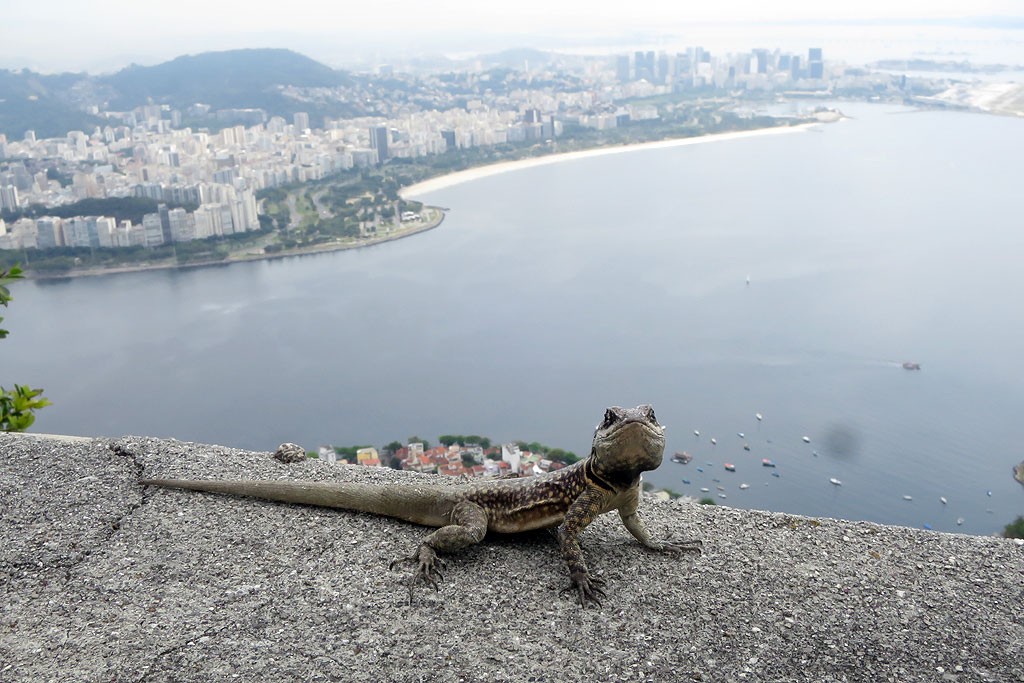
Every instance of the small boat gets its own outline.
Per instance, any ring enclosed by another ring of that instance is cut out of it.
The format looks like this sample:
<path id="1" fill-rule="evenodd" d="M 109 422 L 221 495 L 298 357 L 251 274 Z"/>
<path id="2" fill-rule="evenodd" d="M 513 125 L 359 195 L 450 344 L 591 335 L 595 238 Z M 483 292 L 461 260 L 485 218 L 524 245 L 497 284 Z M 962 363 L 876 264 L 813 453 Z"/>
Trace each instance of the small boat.
<path id="1" fill-rule="evenodd" d="M 746 451 L 750 451 L 751 449 L 749 445 L 750 444 L 744 443 L 743 448 Z"/>
<path id="2" fill-rule="evenodd" d="M 682 483 L 686 484 L 687 485 L 691 484 L 691 481 L 688 479 L 684 479 L 686 478 L 682 479 Z"/>
<path id="3" fill-rule="evenodd" d="M 706 487 L 701 487 L 700 490 L 701 492 L 706 493 L 710 491 L 710 489 Z"/>
<path id="4" fill-rule="evenodd" d="M 694 430 L 694 435 L 699 438 L 700 434 L 699 430 Z"/>
<path id="5" fill-rule="evenodd" d="M 780 478 L 781 475 L 777 472 L 773 472 L 772 471 L 771 476 L 778 478 Z"/>
<path id="6" fill-rule="evenodd" d="M 987 492 L 987 496 L 991 497 L 993 495 L 991 490 L 988 490 Z"/>
<path id="7" fill-rule="evenodd" d="M 732 472 L 736 471 L 735 470 L 735 466 L 733 464 L 729 463 L 725 463 L 724 466 L 725 470 Z"/>
<path id="8" fill-rule="evenodd" d="M 710 441 L 710 442 L 713 446 L 717 444 L 717 440 L 715 438 L 711 438 Z"/>
<path id="9" fill-rule="evenodd" d="M 842 486 L 842 481 L 834 477 L 829 479 L 829 482 L 835 486 Z"/>
<path id="10" fill-rule="evenodd" d="M 702 467 L 696 467 L 697 471 L 702 473 L 704 472 L 704 468 Z"/>
<path id="11" fill-rule="evenodd" d="M 915 362 L 911 362 L 903 362 L 902 365 L 903 369 L 908 370 L 921 370 L 920 364 Z"/>
<path id="12" fill-rule="evenodd" d="M 925 523 L 922 527 L 926 530 L 932 530 L 932 525 L 928 523 Z"/>
<path id="13" fill-rule="evenodd" d="M 947 504 L 947 500 L 945 496 L 939 498 L 940 501 L 943 505 Z"/>
<path id="14" fill-rule="evenodd" d="M 806 443 L 810 443 L 811 440 L 810 437 L 805 435 L 805 436 L 802 437 L 803 442 Z"/>
<path id="15" fill-rule="evenodd" d="M 762 466 L 772 468 L 776 467 L 776 464 L 771 459 L 767 458 L 763 458 L 761 461 Z"/>
<path id="16" fill-rule="evenodd" d="M 763 420 L 763 418 L 762 414 L 758 413 L 755 413 L 755 417 L 759 422 Z"/>
<path id="17" fill-rule="evenodd" d="M 957 518 L 956 522 L 958 526 L 963 524 L 964 520 L 964 518 L 960 517 L 958 518 Z"/>
<path id="18" fill-rule="evenodd" d="M 720 491 L 724 491 L 726 489 L 722 486 L 718 486 L 717 485 L 716 490 Z"/>
<path id="19" fill-rule="evenodd" d="M 738 487 L 742 490 L 748 489 L 749 488 L 749 484 L 745 483 L 743 483 Z"/>
<path id="20" fill-rule="evenodd" d="M 903 499 L 907 501 L 912 501 L 913 499 L 911 495 L 905 495 L 904 494 Z"/>
<path id="21" fill-rule="evenodd" d="M 742 432 L 737 432 L 737 436 L 742 439 L 743 438 L 745 438 L 745 434 Z"/>
<path id="22" fill-rule="evenodd" d="M 718 497 L 722 499 L 726 499 L 727 497 L 725 493 L 720 493 L 719 492 Z"/>
<path id="23" fill-rule="evenodd" d="M 674 462 L 680 464 L 687 464 L 691 461 L 693 456 L 688 453 L 684 451 L 682 452 L 676 452 L 671 459 L 673 463 Z"/>

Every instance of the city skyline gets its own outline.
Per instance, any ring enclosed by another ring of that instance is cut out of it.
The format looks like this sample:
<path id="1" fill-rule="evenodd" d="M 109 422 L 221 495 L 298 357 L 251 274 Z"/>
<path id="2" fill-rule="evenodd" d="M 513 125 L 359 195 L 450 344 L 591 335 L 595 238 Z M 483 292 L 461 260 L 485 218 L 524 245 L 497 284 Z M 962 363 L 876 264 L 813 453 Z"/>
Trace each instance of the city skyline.
<path id="1" fill-rule="evenodd" d="M 965 9 L 963 3 L 952 0 L 867 1 L 840 7 L 804 0 L 781 0 L 770 5 L 743 0 L 683 7 L 664 0 L 643 0 L 620 9 L 604 8 L 599 13 L 583 0 L 568 0 L 555 7 L 537 0 L 526 0 L 502 9 L 501 21 L 495 21 L 495 7 L 466 0 L 446 0 L 440 5 L 423 5 L 402 0 L 365 4 L 310 2 L 299 12 L 284 12 L 269 3 L 202 3 L 186 0 L 176 4 L 173 14 L 146 4 L 125 5 L 104 0 L 91 4 L 87 12 L 65 0 L 43 4 L 19 4 L 4 9 L 4 30 L 0 30 L 0 68 L 69 71 L 110 72 L 133 63 L 152 64 L 186 53 L 253 47 L 285 47 L 307 52 L 333 65 L 360 60 L 387 60 L 396 55 L 466 52 L 522 46 L 594 48 L 607 43 L 664 39 L 664 32 L 685 30 L 696 33 L 710 25 L 729 30 L 753 24 L 758 30 L 769 32 L 772 26 L 806 23 L 813 25 L 840 25 L 846 22 L 949 22 L 975 18 L 963 25 L 977 25 L 977 19 L 1001 18 L 1016 29 L 1024 19 L 1024 8 L 1011 0 L 983 0 Z M 727 47 L 719 41 L 701 40 L 714 50 Z"/>

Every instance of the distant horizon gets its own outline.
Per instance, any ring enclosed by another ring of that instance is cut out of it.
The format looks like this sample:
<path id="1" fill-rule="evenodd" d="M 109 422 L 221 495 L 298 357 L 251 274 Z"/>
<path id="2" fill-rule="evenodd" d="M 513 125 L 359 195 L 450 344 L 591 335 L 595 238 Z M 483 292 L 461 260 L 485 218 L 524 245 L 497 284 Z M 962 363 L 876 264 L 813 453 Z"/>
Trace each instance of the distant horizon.
<path id="1" fill-rule="evenodd" d="M 818 29 L 827 28 L 833 31 L 818 31 L 821 35 L 866 26 L 898 28 L 916 26 L 937 30 L 990 31 L 1024 31 L 1024 14 L 979 14 L 952 16 L 870 16 L 839 18 L 822 17 L 730 20 L 698 19 L 653 28 L 624 26 L 617 29 L 576 27 L 570 30 L 526 32 L 488 29 L 474 32 L 440 29 L 428 33 L 415 29 L 394 29 L 386 35 L 346 28 L 330 33 L 320 29 L 193 34 L 166 37 L 166 45 L 151 40 L 134 50 L 126 41 L 90 43 L 91 54 L 54 52 L 55 41 L 32 41 L 31 48 L 6 38 L 0 45 L 0 69 L 15 71 L 24 69 L 45 74 L 72 73 L 111 74 L 131 65 L 153 66 L 182 56 L 234 50 L 271 48 L 291 50 L 337 69 L 362 68 L 372 65 L 454 55 L 463 57 L 500 52 L 509 49 L 531 49 L 578 54 L 604 54 L 637 46 L 699 44 L 712 50 L 736 49 L 725 36 L 755 32 L 764 35 L 763 47 L 788 47 L 770 44 L 773 36 L 802 30 L 813 34 Z M 124 46 L 120 51 L 104 51 L 105 45 Z M 27 53 L 28 48 L 43 52 Z"/>

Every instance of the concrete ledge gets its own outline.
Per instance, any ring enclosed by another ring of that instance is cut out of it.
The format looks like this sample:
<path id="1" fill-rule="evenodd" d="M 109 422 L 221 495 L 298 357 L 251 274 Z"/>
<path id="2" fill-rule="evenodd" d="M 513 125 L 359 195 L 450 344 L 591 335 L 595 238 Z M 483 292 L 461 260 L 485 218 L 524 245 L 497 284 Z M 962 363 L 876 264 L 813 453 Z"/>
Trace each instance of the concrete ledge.
<path id="1" fill-rule="evenodd" d="M 704 538 L 706 552 L 695 560 L 649 553 L 638 547 L 613 514 L 600 519 L 583 535 L 587 562 L 608 582 L 604 608 L 583 610 L 560 591 L 568 581 L 554 542 L 546 532 L 492 539 L 451 560 L 439 593 L 418 589 L 411 604 L 400 574 L 387 572 L 388 561 L 409 552 L 426 532 L 419 527 L 373 516 L 198 493 L 149 489 L 137 485 L 139 476 L 348 480 L 405 484 L 425 476 L 387 470 L 333 466 L 314 461 L 285 466 L 264 453 L 146 438 L 107 440 L 0 434 L 0 680 L 264 681 L 659 680 L 686 681 L 1024 681 L 1024 546 L 1020 542 L 646 499 L 642 512 L 654 534 Z"/>

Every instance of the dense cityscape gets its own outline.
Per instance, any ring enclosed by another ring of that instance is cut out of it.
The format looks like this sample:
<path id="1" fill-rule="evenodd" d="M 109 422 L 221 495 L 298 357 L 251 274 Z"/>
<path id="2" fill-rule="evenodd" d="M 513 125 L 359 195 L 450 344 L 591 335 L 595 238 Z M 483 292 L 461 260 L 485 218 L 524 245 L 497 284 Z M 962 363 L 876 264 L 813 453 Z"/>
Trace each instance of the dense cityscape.
<path id="1" fill-rule="evenodd" d="M 295 103 L 360 102 L 364 109 L 385 115 L 314 119 L 307 111 L 296 111 L 287 119 L 258 108 L 217 109 L 198 102 L 183 110 L 151 102 L 126 111 L 113 111 L 94 103 L 87 105 L 107 123 L 88 132 L 74 129 L 62 137 L 40 138 L 30 129 L 19 138 L 0 136 L 0 217 L 0 249 L 21 250 L 66 247 L 151 247 L 256 231 L 268 223 L 261 191 L 318 181 L 345 171 L 377 168 L 386 163 L 413 163 L 454 150 L 533 145 L 554 153 L 567 131 L 605 131 L 663 121 L 689 126 L 686 135 L 699 134 L 708 119 L 721 121 L 723 114 L 749 118 L 757 105 L 777 96 L 832 97 L 844 94 L 901 100 L 917 92 L 935 92 L 934 83 L 827 62 L 820 47 L 798 55 L 758 48 L 746 54 L 714 55 L 698 47 L 676 54 L 643 51 L 610 58 L 563 58 L 533 66 L 525 59 L 518 69 L 485 69 L 482 65 L 460 72 L 400 74 L 385 66 L 358 87 L 316 88 L 285 87 L 282 92 Z M 44 211 L 88 199 L 145 198 L 157 203 L 139 222 L 104 215 L 54 216 Z"/>

